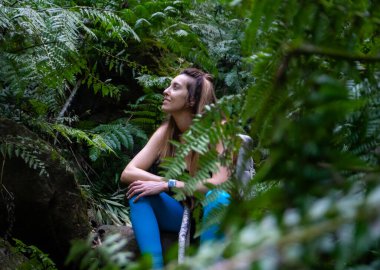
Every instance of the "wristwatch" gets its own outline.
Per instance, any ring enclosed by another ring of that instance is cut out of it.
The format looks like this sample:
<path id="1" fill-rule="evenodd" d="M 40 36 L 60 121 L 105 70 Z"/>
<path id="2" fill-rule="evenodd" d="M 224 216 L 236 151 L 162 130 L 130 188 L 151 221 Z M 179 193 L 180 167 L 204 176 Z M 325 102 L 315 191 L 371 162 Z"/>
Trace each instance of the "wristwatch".
<path id="1" fill-rule="evenodd" d="M 169 191 L 172 191 L 172 188 L 175 187 L 176 187 L 176 180 L 174 179 L 169 179 L 168 182 L 168 187 Z"/>

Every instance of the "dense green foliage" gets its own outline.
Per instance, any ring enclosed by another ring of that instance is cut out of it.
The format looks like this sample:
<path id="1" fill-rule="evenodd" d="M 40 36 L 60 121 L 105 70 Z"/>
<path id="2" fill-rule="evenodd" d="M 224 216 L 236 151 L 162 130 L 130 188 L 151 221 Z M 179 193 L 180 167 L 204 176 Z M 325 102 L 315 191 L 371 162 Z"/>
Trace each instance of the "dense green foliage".
<path id="1" fill-rule="evenodd" d="M 126 240 L 120 235 L 115 234 L 109 237 L 101 246 L 96 249 L 90 248 L 88 247 L 91 245 L 90 241 L 78 241 L 74 242 L 73 247 L 67 257 L 66 264 L 80 262 L 80 264 L 75 265 L 75 269 L 102 269 L 115 270 L 124 269 L 125 264 L 130 266 L 128 267 L 133 267 L 133 266 L 137 268 L 136 263 L 132 263 L 130 259 L 131 255 L 127 252 L 123 251 L 123 247 L 126 243 Z"/>
<path id="2" fill-rule="evenodd" d="M 184 136 L 186 144 L 178 144 L 178 155 L 162 164 L 162 175 L 187 181 L 186 190 L 177 193 L 178 199 L 192 193 L 202 202 L 203 196 L 194 192 L 196 183 L 205 180 L 218 162 L 234 170 L 234 157 L 239 148 L 238 133 L 248 133 L 254 140 L 254 147 L 250 153 L 254 160 L 257 173 L 248 186 L 241 186 L 239 179 L 233 179 L 221 187 L 233 195 L 231 206 L 214 214 L 208 223 L 222 223 L 226 234 L 225 242 L 198 247 L 181 268 L 202 269 L 208 267 L 222 269 L 373 269 L 379 268 L 380 172 L 380 131 L 379 118 L 380 4 L 373 0 L 345 1 L 277 1 L 137 1 L 58 1 L 50 0 L 10 1 L 3 0 L 0 6 L 0 115 L 24 124 L 55 146 L 69 161 L 100 222 L 120 224 L 128 222 L 128 212 L 123 203 L 124 191 L 117 181 L 124 166 L 162 121 L 160 93 L 174 75 L 186 66 L 196 66 L 214 74 L 219 103 L 208 108 L 206 115 L 197 118 L 189 131 Z M 110 241 L 99 254 L 79 244 L 75 245 L 68 260 L 74 260 L 87 253 L 82 267 L 102 268 L 110 258 L 109 267 L 128 267 L 128 258 L 109 255 L 120 248 Z M 1 138 L 2 157 L 19 155 L 33 168 L 45 174 L 43 162 L 35 159 L 26 138 Z M 185 173 L 184 157 L 192 150 L 200 153 L 200 170 L 194 178 Z M 219 156 L 211 147 L 221 140 L 228 151 Z M 90 261 L 93 256 L 102 258 L 98 261 Z M 222 116 L 227 120 L 222 125 Z"/>
<path id="3" fill-rule="evenodd" d="M 13 252 L 21 254 L 29 260 L 25 262 L 18 266 L 18 269 L 22 270 L 41 269 L 51 270 L 55 270 L 57 269 L 55 264 L 48 256 L 35 246 L 31 245 L 29 246 L 24 243 L 21 240 L 15 239 L 12 240 L 15 242 L 15 246 Z"/>
<path id="4" fill-rule="evenodd" d="M 379 220 L 377 205 L 379 201 L 379 76 L 380 46 L 378 37 L 379 15 L 380 6 L 374 1 L 360 1 L 349 3 L 339 1 L 311 3 L 300 3 L 296 1 L 235 1 L 237 11 L 251 18 L 243 44 L 243 50 L 247 62 L 253 66 L 252 76 L 256 79 L 247 92 L 242 111 L 242 123 L 258 145 L 251 151 L 257 165 L 257 173 L 246 193 L 250 195 L 243 201 L 238 198 L 231 203 L 225 222 L 228 238 L 224 243 L 201 248 L 188 262 L 188 268 L 201 268 L 212 263 L 214 258 L 223 254 L 227 259 L 218 262 L 218 269 L 233 269 L 237 267 L 260 269 L 376 269 L 380 262 L 378 256 L 378 243 L 379 235 L 376 230 Z M 264 185 L 264 191 L 258 187 Z"/>

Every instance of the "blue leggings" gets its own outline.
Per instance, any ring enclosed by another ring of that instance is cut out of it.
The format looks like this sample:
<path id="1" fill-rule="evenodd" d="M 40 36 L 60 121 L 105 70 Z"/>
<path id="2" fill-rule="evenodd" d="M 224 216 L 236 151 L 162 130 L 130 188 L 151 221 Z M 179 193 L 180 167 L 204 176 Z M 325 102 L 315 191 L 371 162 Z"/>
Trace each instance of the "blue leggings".
<path id="1" fill-rule="evenodd" d="M 162 248 L 160 238 L 160 230 L 175 232 L 179 232 L 182 220 L 183 210 L 182 204 L 164 192 L 156 195 L 141 197 L 137 202 L 133 202 L 136 196 L 132 197 L 129 201 L 130 207 L 130 216 L 136 239 L 139 247 L 142 254 L 149 254 L 152 256 L 154 269 L 159 269 L 163 267 L 163 259 Z M 221 204 L 228 204 L 229 200 L 229 195 L 225 192 L 221 191 L 217 191 L 218 193 L 215 200 L 205 206 L 204 207 L 204 218 L 208 215 L 213 208 L 218 206 Z M 203 232 L 200 238 L 201 244 L 205 241 L 211 240 L 219 238 L 217 234 L 219 228 L 215 225 Z M 213 190 L 210 190 L 206 195 L 206 197 L 212 194 Z"/>
<path id="2" fill-rule="evenodd" d="M 228 205 L 230 201 L 230 196 L 227 192 L 220 190 L 209 190 L 206 194 L 206 200 L 208 197 L 210 200 L 203 208 L 203 220 L 206 220 L 211 213 L 217 208 Z M 214 240 L 222 239 L 223 235 L 219 233 L 219 226 L 217 225 L 213 225 L 208 228 L 201 233 L 200 238 L 200 243 L 202 244 L 207 241 Z M 211 201 L 210 197 L 213 197 Z"/>

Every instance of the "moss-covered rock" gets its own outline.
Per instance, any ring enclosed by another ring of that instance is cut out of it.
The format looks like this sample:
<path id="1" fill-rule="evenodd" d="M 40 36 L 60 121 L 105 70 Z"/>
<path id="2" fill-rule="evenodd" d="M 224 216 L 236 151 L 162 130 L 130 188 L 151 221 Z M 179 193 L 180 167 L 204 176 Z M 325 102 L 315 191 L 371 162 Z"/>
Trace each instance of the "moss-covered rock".
<path id="1" fill-rule="evenodd" d="M 90 230 L 85 201 L 82 196 L 78 185 L 73 174 L 60 154 L 48 143 L 42 140 L 24 126 L 7 119 L 0 119 L 0 142 L 7 153 L 3 163 L 3 171 L 0 201 L 0 231 L 22 240 L 25 244 L 38 246 L 43 252 L 47 253 L 60 265 L 64 261 L 70 246 L 70 240 L 78 238 L 86 238 Z"/>
<path id="2" fill-rule="evenodd" d="M 14 248 L 6 241 L 4 239 L 0 238 L 0 269 L 3 270 L 12 270 L 17 269 L 26 262 L 29 260 L 26 257 L 21 254 L 17 252 L 15 252 Z"/>

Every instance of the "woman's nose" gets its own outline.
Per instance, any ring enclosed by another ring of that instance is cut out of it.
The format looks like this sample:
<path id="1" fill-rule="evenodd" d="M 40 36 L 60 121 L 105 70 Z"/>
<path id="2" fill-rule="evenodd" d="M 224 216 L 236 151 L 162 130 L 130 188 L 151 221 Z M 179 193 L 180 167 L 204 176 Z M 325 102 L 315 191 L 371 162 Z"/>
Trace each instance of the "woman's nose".
<path id="1" fill-rule="evenodd" d="M 162 92 L 167 95 L 169 92 L 170 87 L 167 88 Z"/>

